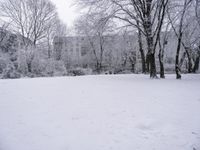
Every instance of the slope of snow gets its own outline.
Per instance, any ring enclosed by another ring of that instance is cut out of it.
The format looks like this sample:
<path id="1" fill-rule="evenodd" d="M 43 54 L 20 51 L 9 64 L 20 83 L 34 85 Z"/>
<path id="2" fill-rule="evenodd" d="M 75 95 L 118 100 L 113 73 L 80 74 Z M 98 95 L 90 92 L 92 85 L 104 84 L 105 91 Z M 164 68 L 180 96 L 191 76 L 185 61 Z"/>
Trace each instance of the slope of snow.
<path id="1" fill-rule="evenodd" d="M 200 150 L 200 75 L 184 75 L 181 81 L 174 80 L 174 75 L 167 76 L 166 80 L 151 80 L 148 76 L 142 75 L 121 75 L 117 76 L 96 76 L 74 77 L 50 78 L 27 79 L 11 80 L 0 80 L 0 150 Z"/>

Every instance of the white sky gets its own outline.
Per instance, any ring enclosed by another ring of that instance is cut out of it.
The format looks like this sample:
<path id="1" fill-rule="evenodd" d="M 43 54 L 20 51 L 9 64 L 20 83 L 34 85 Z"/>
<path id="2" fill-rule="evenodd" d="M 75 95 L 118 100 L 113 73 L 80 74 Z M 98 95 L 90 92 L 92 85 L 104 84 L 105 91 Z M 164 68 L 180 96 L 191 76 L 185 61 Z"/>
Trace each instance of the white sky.
<path id="1" fill-rule="evenodd" d="M 70 27 L 74 24 L 73 23 L 78 16 L 77 8 L 73 5 L 75 1 L 76 0 L 51 0 L 55 5 L 56 3 L 56 6 L 58 10 L 59 16 L 62 21 L 67 24 L 68 27 Z"/>

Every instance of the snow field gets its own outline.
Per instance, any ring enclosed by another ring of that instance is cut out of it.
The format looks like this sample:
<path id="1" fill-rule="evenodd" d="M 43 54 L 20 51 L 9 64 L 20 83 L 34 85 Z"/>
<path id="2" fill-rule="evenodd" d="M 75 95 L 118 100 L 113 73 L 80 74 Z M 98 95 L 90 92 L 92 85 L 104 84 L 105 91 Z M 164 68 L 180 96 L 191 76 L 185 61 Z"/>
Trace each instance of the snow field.
<path id="1" fill-rule="evenodd" d="M 174 75 L 168 75 L 166 80 L 151 80 L 147 75 L 129 75 L 105 76 L 100 76 L 67 77 L 55 78 L 22 79 L 16 80 L 0 80 L 0 150 L 148 150 L 189 150 L 200 150 L 200 75 L 184 75 L 182 81 L 176 81 Z"/>

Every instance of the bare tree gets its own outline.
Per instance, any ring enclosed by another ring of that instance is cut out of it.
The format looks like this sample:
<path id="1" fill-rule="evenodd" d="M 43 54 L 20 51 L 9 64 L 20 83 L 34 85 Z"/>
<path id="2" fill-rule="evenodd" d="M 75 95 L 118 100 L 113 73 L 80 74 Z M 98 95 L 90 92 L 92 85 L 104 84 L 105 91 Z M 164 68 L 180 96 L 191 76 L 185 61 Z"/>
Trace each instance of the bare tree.
<path id="1" fill-rule="evenodd" d="M 166 45 L 168 44 L 169 28 L 170 24 L 167 20 L 165 24 L 165 29 L 163 33 L 160 35 L 158 40 L 159 40 L 158 46 L 159 48 L 159 52 L 158 56 L 160 65 L 160 78 L 165 78 L 165 74 L 164 61 L 164 56 Z"/>
<path id="2" fill-rule="evenodd" d="M 54 18 L 55 20 L 56 14 L 56 10 L 54 5 L 48 0 L 2 0 L 0 4 L 0 8 L 1 12 L 6 20 L 8 20 L 12 22 L 11 26 L 13 27 L 15 31 L 19 33 L 24 37 L 31 40 L 36 47 L 37 42 L 45 37 L 47 29 L 48 29 L 49 25 Z M 30 43 L 27 43 L 25 39 L 24 41 L 24 45 L 28 45 Z"/>
<path id="3" fill-rule="evenodd" d="M 140 29 L 140 24 L 139 20 L 136 20 L 136 21 L 138 28 L 138 41 L 139 49 L 142 61 L 142 73 L 145 73 L 150 71 L 146 69 L 149 67 L 146 67 L 146 60 L 145 53 L 143 47 L 142 37 L 142 33 Z"/>
<path id="4" fill-rule="evenodd" d="M 174 3 L 171 3 L 171 8 L 176 8 L 175 11 L 175 13 L 171 13 L 170 12 L 170 8 L 168 8 L 168 17 L 170 21 L 172 28 L 173 29 L 176 36 L 178 40 L 176 52 L 175 69 L 176 73 L 176 77 L 177 79 L 181 79 L 181 65 L 182 63 L 179 62 L 179 60 L 181 48 L 182 45 L 185 49 L 188 56 L 189 61 L 189 65 L 191 64 L 190 59 L 191 61 L 189 54 L 188 49 L 185 45 L 183 41 L 183 36 L 184 32 L 187 27 L 187 24 L 184 24 L 185 18 L 188 8 L 191 4 L 192 0 L 184 0 L 184 1 L 181 6 L 181 2 L 179 1 L 174 1 Z M 172 18 L 171 14 L 173 14 L 174 17 Z M 177 6 L 179 7 L 175 7 L 176 6 Z M 176 9 L 178 8 L 178 10 Z M 178 25 L 177 23 L 178 21 Z"/>
<path id="5" fill-rule="evenodd" d="M 155 54 L 156 47 L 158 43 L 159 36 L 161 31 L 163 22 L 165 15 L 166 7 L 168 3 L 168 0 L 155 0 L 157 1 L 149 0 L 122 0 L 124 1 L 118 0 L 97 0 L 99 1 L 91 0 L 79 0 L 80 4 L 91 7 L 90 8 L 90 12 L 93 11 L 97 12 L 98 11 L 103 11 L 107 13 L 107 17 L 110 18 L 116 18 L 126 23 L 128 25 L 126 26 L 131 26 L 141 31 L 141 33 L 145 36 L 147 45 L 148 52 L 147 55 L 147 62 L 150 68 L 150 76 L 151 78 L 155 78 L 157 77 L 156 73 Z M 143 58 L 144 58 L 142 53 L 143 53 L 142 49 L 140 49 L 142 57 Z"/>
<path id="6" fill-rule="evenodd" d="M 103 13 L 101 14 L 91 13 L 90 15 L 86 15 L 79 18 L 79 19 L 76 23 L 76 27 L 77 31 L 86 37 L 91 49 L 94 57 L 96 69 L 97 72 L 101 72 L 102 70 L 103 64 L 102 64 L 104 60 L 105 48 L 106 36 L 110 31 L 112 27 L 111 26 L 109 21 L 103 17 L 101 17 L 105 15 Z"/>
<path id="7" fill-rule="evenodd" d="M 199 69 L 200 57 L 200 37 L 197 37 L 197 40 L 198 44 L 196 45 L 198 45 L 196 49 L 194 50 L 196 50 L 196 54 L 194 58 L 194 66 L 192 72 L 194 73 Z M 194 1 L 196 2 L 195 5 L 196 6 L 195 9 L 195 14 L 199 29 L 200 31 L 200 1 L 198 0 Z"/>
<path id="8" fill-rule="evenodd" d="M 63 23 L 62 22 L 59 18 L 53 20 L 50 22 L 52 23 L 47 26 L 46 37 L 46 41 L 48 54 L 48 58 L 51 58 L 53 49 L 52 46 L 53 48 L 53 41 L 55 37 L 62 37 L 66 36 L 67 32 L 67 28 L 65 24 Z"/>

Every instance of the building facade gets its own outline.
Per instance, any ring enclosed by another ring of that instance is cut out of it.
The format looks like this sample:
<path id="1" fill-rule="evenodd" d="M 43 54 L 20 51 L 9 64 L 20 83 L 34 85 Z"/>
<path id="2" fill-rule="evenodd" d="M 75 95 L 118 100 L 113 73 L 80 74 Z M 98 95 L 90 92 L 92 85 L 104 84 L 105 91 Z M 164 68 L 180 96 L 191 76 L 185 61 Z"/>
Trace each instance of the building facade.
<path id="1" fill-rule="evenodd" d="M 54 56 L 56 60 L 63 60 L 67 66 L 79 66 L 81 67 L 86 66 L 90 66 L 95 65 L 95 59 L 100 59 L 97 61 L 101 61 L 101 54 L 102 56 L 102 63 L 104 67 L 116 67 L 116 65 L 123 65 L 123 63 L 126 63 L 130 60 L 127 58 L 130 53 L 135 55 L 135 60 L 137 55 L 138 58 L 137 43 L 136 45 L 137 39 L 133 36 L 117 36 L 111 35 L 109 36 L 105 36 L 100 41 L 99 37 L 83 37 L 79 36 L 69 37 L 55 37 L 53 44 L 54 46 Z M 101 53 L 101 48 L 103 49 L 103 53 Z"/>
<path id="2" fill-rule="evenodd" d="M 94 68 L 97 58 L 100 62 L 100 58 L 101 54 L 100 49 L 101 45 L 98 43 L 101 43 L 98 37 L 87 37 L 75 36 L 73 37 L 55 37 L 54 42 L 54 55 L 56 60 L 60 60 L 64 61 L 64 62 L 67 67 L 87 67 Z M 118 68 L 122 68 L 131 70 L 135 72 L 141 72 L 142 68 L 141 56 L 139 51 L 137 34 L 133 35 L 107 35 L 103 37 L 103 44 L 102 46 L 104 50 L 102 55 L 102 64 L 104 68 L 108 68 L 110 70 Z M 175 57 L 177 40 L 171 35 L 166 43 L 165 52 L 165 56 L 164 60 L 167 68 L 169 65 L 169 70 L 174 69 L 174 65 Z M 158 57 L 156 54 L 156 62 L 159 72 L 159 64 Z M 145 39 L 143 39 L 143 49 L 146 50 L 145 43 Z M 156 49 L 157 53 L 158 53 L 159 49 Z"/>

